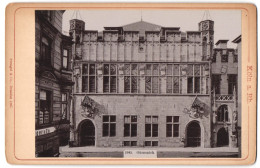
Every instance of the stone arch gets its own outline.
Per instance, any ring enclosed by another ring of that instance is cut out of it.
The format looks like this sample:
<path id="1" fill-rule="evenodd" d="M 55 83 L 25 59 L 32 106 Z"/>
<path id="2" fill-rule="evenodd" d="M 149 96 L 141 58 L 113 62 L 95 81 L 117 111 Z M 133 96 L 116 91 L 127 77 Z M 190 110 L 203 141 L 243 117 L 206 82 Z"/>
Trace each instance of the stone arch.
<path id="1" fill-rule="evenodd" d="M 188 147 L 204 147 L 204 128 L 202 124 L 197 120 L 191 120 L 186 126 L 185 132 L 186 136 L 185 141 L 185 146 Z"/>
<path id="2" fill-rule="evenodd" d="M 229 146 L 229 134 L 228 130 L 225 130 L 227 129 L 223 127 L 219 129 L 217 133 L 217 147 Z"/>
<path id="3" fill-rule="evenodd" d="M 78 131 L 78 145 L 81 146 L 95 146 L 96 144 L 96 129 L 95 125 L 93 121 L 89 119 L 86 119 L 84 120 L 79 123 L 77 133 Z"/>
<path id="4" fill-rule="evenodd" d="M 217 122 L 225 122 L 223 121 L 227 122 L 230 122 L 232 115 L 232 109 L 226 104 L 222 104 L 218 107 L 217 112 Z"/>

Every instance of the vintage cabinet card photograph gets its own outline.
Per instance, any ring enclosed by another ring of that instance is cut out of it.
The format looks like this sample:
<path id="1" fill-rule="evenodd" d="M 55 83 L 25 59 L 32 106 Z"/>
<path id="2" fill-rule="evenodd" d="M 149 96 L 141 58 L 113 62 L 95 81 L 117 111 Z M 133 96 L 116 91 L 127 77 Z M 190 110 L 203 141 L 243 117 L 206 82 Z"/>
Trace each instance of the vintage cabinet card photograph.
<path id="1" fill-rule="evenodd" d="M 184 164 L 237 165 L 254 164 L 256 157 L 256 7 L 251 4 L 185 4 L 99 3 L 83 4 L 71 3 L 19 4 L 14 3 L 7 6 L 6 11 L 6 153 L 7 161 L 12 164 Z"/>

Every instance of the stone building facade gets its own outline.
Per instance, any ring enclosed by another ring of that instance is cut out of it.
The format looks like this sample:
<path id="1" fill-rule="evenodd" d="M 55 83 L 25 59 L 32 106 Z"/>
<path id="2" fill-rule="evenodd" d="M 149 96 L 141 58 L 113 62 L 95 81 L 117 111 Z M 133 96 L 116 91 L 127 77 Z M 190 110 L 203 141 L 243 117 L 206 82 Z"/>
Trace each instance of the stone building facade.
<path id="1" fill-rule="evenodd" d="M 232 42 L 237 44 L 236 53 L 237 51 L 238 59 L 238 78 L 237 95 L 237 111 L 238 115 L 237 124 L 237 144 L 239 148 L 241 146 L 241 85 L 242 73 L 241 67 L 242 53 L 241 35 L 239 35 L 239 36 L 232 41 Z M 242 150 L 241 149 L 241 148 L 238 149 Z"/>
<path id="2" fill-rule="evenodd" d="M 224 146 L 237 147 L 237 138 L 238 111 L 240 115 L 240 110 L 238 110 L 238 65 L 238 53 L 236 49 L 231 48 L 227 48 L 227 42 L 230 40 L 220 40 L 216 43 L 216 47 L 213 51 L 212 66 L 212 90 L 214 91 L 213 100 L 214 102 L 212 107 L 214 116 L 213 119 L 213 131 L 212 135 L 213 139 L 213 146 L 215 147 Z"/>
<path id="3" fill-rule="evenodd" d="M 199 30 L 182 32 L 179 27 L 164 27 L 142 21 L 118 27 L 104 27 L 104 31 L 85 30 L 85 24 L 82 20 L 74 19 L 70 21 L 70 35 L 73 39 L 72 55 L 74 55 L 74 76 L 75 86 L 73 91 L 74 97 L 71 124 L 70 146 L 124 147 L 212 147 L 212 119 L 211 72 L 211 57 L 213 56 L 214 22 L 210 20 L 205 20 L 198 23 Z"/>
<path id="4" fill-rule="evenodd" d="M 35 75 L 36 79 L 35 84 L 35 129 L 36 157 L 58 156 L 59 152 L 59 146 L 67 144 L 69 137 L 69 108 L 70 96 L 73 84 L 71 79 L 72 73 L 71 68 L 72 38 L 62 34 L 62 16 L 65 11 L 36 11 L 35 14 Z"/>

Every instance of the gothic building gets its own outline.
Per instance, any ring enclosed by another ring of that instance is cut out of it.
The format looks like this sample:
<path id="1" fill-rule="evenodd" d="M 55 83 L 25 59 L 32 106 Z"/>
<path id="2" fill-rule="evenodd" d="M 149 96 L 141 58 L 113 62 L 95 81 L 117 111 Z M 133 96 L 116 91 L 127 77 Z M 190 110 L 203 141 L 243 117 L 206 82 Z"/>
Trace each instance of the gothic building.
<path id="1" fill-rule="evenodd" d="M 62 24 L 62 16 L 65 11 L 36 11 L 35 14 L 35 79 L 36 77 L 35 86 L 35 133 L 36 157 L 43 157 L 58 156 L 59 152 L 59 146 L 67 144 L 69 137 L 69 108 L 70 96 L 73 84 L 71 79 L 72 73 L 71 64 L 72 38 L 68 36 L 63 35 L 61 26 Z"/>
<path id="2" fill-rule="evenodd" d="M 238 57 L 238 68 L 237 83 L 238 81 L 237 88 L 237 121 L 236 125 L 237 129 L 237 146 L 240 146 L 241 144 L 241 81 L 242 77 L 241 62 L 242 57 L 241 56 L 241 46 L 242 48 L 241 39 L 241 35 L 239 35 L 239 36 L 232 41 L 232 42 L 237 44 L 237 49 L 236 47 L 235 53 L 237 53 Z M 240 148 L 239 148 L 240 150 L 242 149 Z M 236 132 L 235 133 L 236 135 Z"/>
<path id="3" fill-rule="evenodd" d="M 213 130 L 217 126 L 213 125 L 212 101 L 211 82 L 211 59 L 218 50 L 213 50 L 214 32 L 214 22 L 210 20 L 204 20 L 198 23 L 198 30 L 184 32 L 178 27 L 165 27 L 142 21 L 118 27 L 105 27 L 102 32 L 85 29 L 85 22 L 74 18 L 70 23 L 70 35 L 75 42 L 72 47 L 72 55 L 74 55 L 74 78 L 75 84 L 73 92 L 73 108 L 71 116 L 71 125 L 70 146 L 124 147 L 212 147 L 217 138 L 212 138 L 215 134 Z"/>
<path id="4" fill-rule="evenodd" d="M 214 142 L 213 146 L 224 146 L 237 147 L 237 137 L 238 111 L 237 107 L 238 107 L 237 99 L 238 85 L 238 51 L 232 48 L 227 48 L 227 42 L 230 40 L 219 40 L 216 44 L 216 48 L 214 48 L 213 52 L 212 65 L 211 63 L 212 69 L 212 77 L 211 75 L 212 83 L 212 90 L 214 91 L 213 100 L 214 101 L 212 109 L 213 109 L 213 133 L 212 137 Z"/>

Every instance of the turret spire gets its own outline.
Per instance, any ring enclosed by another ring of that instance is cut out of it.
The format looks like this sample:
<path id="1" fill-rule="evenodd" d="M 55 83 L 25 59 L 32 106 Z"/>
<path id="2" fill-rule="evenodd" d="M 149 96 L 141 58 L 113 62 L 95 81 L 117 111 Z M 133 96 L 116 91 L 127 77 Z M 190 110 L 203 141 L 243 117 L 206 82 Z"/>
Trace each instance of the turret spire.
<path id="1" fill-rule="evenodd" d="M 143 21 L 142 14 L 142 9 L 141 12 L 141 21 Z"/>
<path id="2" fill-rule="evenodd" d="M 209 10 L 205 10 L 202 18 L 202 22 L 204 20 L 211 20 L 211 18 Z"/>
<path id="3" fill-rule="evenodd" d="M 79 19 L 82 20 L 82 18 L 79 10 L 74 10 L 71 19 Z M 75 16 L 74 16 L 75 15 Z M 75 17 L 75 18 L 74 18 Z"/>

